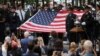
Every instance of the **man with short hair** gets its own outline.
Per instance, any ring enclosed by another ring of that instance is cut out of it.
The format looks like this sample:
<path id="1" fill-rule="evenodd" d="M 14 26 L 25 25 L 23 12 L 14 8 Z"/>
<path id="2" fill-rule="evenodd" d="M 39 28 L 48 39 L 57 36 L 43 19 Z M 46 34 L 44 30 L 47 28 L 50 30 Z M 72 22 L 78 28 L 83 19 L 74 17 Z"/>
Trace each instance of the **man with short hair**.
<path id="1" fill-rule="evenodd" d="M 30 41 L 30 39 L 28 38 L 30 34 L 27 30 L 25 33 L 24 31 L 24 38 L 22 39 L 21 40 L 22 52 L 25 53 L 27 52 L 28 44 Z"/>
<path id="2" fill-rule="evenodd" d="M 18 4 L 18 10 L 16 10 L 16 12 L 18 15 L 20 19 L 20 23 L 22 24 L 24 22 L 25 18 L 25 12 L 20 4 L 19 6 Z"/>

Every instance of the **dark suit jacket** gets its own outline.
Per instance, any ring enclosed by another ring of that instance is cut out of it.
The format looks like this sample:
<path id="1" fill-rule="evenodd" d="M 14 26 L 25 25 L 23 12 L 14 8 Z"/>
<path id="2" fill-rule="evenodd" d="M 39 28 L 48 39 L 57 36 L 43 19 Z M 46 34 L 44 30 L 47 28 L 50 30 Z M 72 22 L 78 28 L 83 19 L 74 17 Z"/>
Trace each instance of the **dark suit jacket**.
<path id="1" fill-rule="evenodd" d="M 89 12 L 84 14 L 83 15 L 81 19 L 81 22 L 86 22 L 86 29 L 91 30 L 93 28 L 94 24 L 94 19 L 91 13 Z"/>
<path id="2" fill-rule="evenodd" d="M 11 12 L 9 13 L 9 17 L 10 23 L 9 21 L 11 31 L 13 29 L 17 29 L 15 28 L 19 27 L 20 23 L 20 20 L 18 14 L 15 12 Z"/>
<path id="3" fill-rule="evenodd" d="M 95 31 L 96 33 L 95 28 L 96 30 L 95 26 L 96 27 L 94 22 L 94 18 L 90 12 L 86 12 L 88 13 L 84 13 L 81 19 L 81 22 L 85 22 L 86 24 L 87 25 L 82 25 L 82 26 L 86 33 L 85 32 L 86 36 L 84 37 L 87 37 L 88 39 L 88 37 L 92 40 L 95 36 Z"/>
<path id="4" fill-rule="evenodd" d="M 74 20 L 76 19 L 76 15 L 72 13 L 70 13 L 67 15 L 66 22 L 66 31 L 69 32 L 74 26 Z"/>

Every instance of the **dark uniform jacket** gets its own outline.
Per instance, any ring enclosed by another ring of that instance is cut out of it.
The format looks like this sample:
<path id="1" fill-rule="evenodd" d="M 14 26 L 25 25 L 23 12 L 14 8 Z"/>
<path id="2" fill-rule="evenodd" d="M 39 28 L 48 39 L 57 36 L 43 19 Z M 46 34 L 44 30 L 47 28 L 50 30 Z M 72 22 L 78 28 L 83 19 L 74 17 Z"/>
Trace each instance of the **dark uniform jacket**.
<path id="1" fill-rule="evenodd" d="M 83 15 L 81 19 L 81 22 L 85 22 L 86 24 L 86 29 L 91 29 L 91 27 L 93 27 L 94 22 L 93 24 L 94 20 L 94 18 L 93 18 L 91 13 L 89 12 L 84 14 Z"/>
<path id="2" fill-rule="evenodd" d="M 94 34 L 94 26 L 95 28 L 94 22 L 94 18 L 90 12 L 86 12 L 88 13 L 84 13 L 81 19 L 81 22 L 85 22 L 86 24 L 87 25 L 82 25 L 82 26 L 86 33 L 88 38 L 92 39 L 92 38 Z"/>
<path id="3" fill-rule="evenodd" d="M 2 31 L 5 27 L 5 20 L 3 16 L 3 10 L 4 9 L 0 8 L 0 31 Z"/>
<path id="4" fill-rule="evenodd" d="M 72 13 L 71 13 L 67 15 L 66 22 L 66 31 L 69 32 L 74 26 L 75 28 L 74 22 L 76 18 L 76 15 Z"/>
<path id="5" fill-rule="evenodd" d="M 6 25 L 8 21 L 7 20 L 8 14 L 7 16 L 8 12 L 7 10 L 2 10 L 4 9 L 0 8 L 0 42 L 3 42 L 5 38 L 4 39 L 5 35 L 5 26 L 6 28 L 5 23 Z"/>
<path id="6" fill-rule="evenodd" d="M 9 16 L 10 20 L 9 25 L 10 23 L 10 29 L 16 29 L 20 24 L 20 20 L 18 14 L 15 12 L 10 12 Z"/>

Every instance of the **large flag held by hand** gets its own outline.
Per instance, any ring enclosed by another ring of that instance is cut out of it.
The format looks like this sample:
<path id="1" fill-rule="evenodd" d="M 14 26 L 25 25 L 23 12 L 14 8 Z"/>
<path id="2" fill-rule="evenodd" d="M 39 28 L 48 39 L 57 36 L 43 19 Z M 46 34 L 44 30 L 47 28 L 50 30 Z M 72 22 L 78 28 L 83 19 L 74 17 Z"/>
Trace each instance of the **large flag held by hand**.
<path id="1" fill-rule="evenodd" d="M 36 32 L 49 32 L 54 31 L 62 33 L 66 32 L 66 28 L 65 30 L 66 26 L 65 25 L 66 17 L 68 13 L 66 10 L 61 10 L 58 12 L 50 10 L 39 10 L 37 13 L 24 23 L 19 27 L 19 29 L 24 30 Z M 80 19 L 83 14 L 83 12 L 80 12 L 76 11 L 78 12 L 74 12 Z"/>

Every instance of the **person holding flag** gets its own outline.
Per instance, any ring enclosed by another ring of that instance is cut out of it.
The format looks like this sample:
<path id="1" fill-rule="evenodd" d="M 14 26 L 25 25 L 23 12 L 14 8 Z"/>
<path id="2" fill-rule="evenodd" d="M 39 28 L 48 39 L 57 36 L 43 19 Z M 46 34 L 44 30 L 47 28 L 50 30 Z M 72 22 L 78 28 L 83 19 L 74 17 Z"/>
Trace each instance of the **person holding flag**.
<path id="1" fill-rule="evenodd" d="M 68 14 L 69 13 L 66 18 L 66 32 L 68 33 L 67 36 L 68 39 L 70 43 L 73 42 L 77 42 L 76 37 L 75 39 L 74 32 L 73 34 L 70 30 L 74 27 L 75 27 L 74 22 L 75 21 L 77 16 L 73 13 L 73 8 L 71 7 L 70 6 L 69 10 Z"/>
<path id="2" fill-rule="evenodd" d="M 86 39 L 90 39 L 92 42 L 94 38 L 93 36 L 93 32 L 94 28 L 93 29 L 94 25 L 94 18 L 90 12 L 90 10 L 91 8 L 87 6 L 86 6 L 84 10 L 85 13 L 83 14 L 80 21 L 81 21 L 82 28 L 86 31 L 85 32 L 86 36 L 85 37 Z"/>

